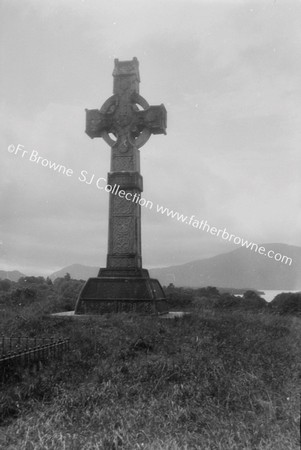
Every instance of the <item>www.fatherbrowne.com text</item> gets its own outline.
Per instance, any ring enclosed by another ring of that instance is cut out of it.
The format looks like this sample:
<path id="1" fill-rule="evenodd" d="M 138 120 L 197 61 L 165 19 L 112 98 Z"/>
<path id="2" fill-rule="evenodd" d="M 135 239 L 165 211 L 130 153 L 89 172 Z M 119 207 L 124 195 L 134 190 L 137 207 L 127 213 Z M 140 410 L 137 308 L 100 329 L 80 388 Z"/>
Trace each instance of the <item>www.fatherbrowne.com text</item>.
<path id="1" fill-rule="evenodd" d="M 199 221 L 195 215 L 187 216 L 158 204 L 156 206 L 156 212 L 176 220 L 179 222 L 208 233 L 215 236 L 254 251 L 261 255 L 285 264 L 291 265 L 293 261 L 290 257 L 277 253 L 272 250 L 267 251 L 264 247 L 252 242 L 247 241 L 240 237 L 230 233 L 225 229 L 220 229 L 210 225 L 206 220 Z M 88 185 L 94 184 L 100 190 L 104 190 L 109 193 L 124 198 L 128 201 L 133 202 L 152 210 L 154 206 L 153 202 L 142 197 L 138 194 L 122 190 L 118 184 L 113 186 L 106 184 L 106 179 L 102 177 L 96 177 L 95 174 L 89 175 L 86 170 L 81 170 L 77 180 Z M 35 163 L 54 171 L 70 177 L 74 175 L 73 169 L 67 167 L 49 160 L 40 156 L 36 150 L 32 150 L 30 154 L 21 144 L 15 145 L 12 144 L 8 146 L 8 152 L 23 158 L 28 158 L 30 162 Z"/>
<path id="2" fill-rule="evenodd" d="M 157 205 L 157 212 L 164 214 L 183 223 L 206 232 L 214 236 L 220 237 L 223 239 L 251 250 L 269 258 L 285 264 L 291 265 L 293 260 L 289 257 L 281 254 L 280 253 L 276 253 L 272 250 L 266 251 L 265 247 L 259 245 L 255 243 L 247 241 L 240 237 L 230 233 L 225 229 L 219 229 L 213 226 L 210 226 L 206 220 L 202 220 L 200 221 L 193 215 L 189 217 L 174 211 L 162 206 Z"/>

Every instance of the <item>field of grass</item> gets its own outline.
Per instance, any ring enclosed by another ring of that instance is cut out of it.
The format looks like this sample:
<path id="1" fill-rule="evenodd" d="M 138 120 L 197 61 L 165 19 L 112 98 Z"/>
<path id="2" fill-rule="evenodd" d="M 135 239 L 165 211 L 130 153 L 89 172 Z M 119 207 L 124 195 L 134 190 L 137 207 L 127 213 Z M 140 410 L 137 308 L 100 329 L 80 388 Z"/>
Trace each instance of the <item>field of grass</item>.
<path id="1" fill-rule="evenodd" d="M 122 314 L 73 320 L 45 315 L 45 308 L 25 307 L 19 314 L 8 312 L 1 324 L 5 333 L 31 336 L 70 337 L 71 351 L 60 361 L 51 361 L 38 372 L 32 373 L 27 369 L 20 370 L 0 389 L 0 449 L 11 450 L 88 450 L 147 449 L 158 450 L 201 449 L 220 450 L 241 449 L 298 450 L 299 446 L 301 319 L 292 316 L 282 317 L 267 312 L 221 311 L 210 307 L 200 308 L 192 307 L 193 314 L 182 319 L 171 320 Z"/>

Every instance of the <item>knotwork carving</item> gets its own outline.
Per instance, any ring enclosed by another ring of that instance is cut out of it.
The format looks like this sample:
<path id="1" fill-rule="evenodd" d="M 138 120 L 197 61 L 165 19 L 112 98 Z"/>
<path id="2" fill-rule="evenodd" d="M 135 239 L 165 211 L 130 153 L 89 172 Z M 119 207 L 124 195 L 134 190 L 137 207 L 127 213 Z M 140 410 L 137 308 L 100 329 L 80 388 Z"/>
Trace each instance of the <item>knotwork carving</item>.
<path id="1" fill-rule="evenodd" d="M 131 228 L 133 231 L 135 226 L 134 223 L 134 218 L 125 216 L 123 217 L 115 217 L 113 223 L 113 235 L 114 233 L 113 251 L 114 253 L 123 254 L 133 251 L 134 240 L 133 239 L 133 233 L 129 234 L 128 232 Z"/>

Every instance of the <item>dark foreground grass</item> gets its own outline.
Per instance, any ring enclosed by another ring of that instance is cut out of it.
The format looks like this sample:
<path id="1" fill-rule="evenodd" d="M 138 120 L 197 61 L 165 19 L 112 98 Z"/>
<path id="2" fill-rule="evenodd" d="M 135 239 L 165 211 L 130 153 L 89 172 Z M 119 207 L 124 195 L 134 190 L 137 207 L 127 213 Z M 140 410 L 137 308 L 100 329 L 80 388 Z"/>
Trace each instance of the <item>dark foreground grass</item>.
<path id="1" fill-rule="evenodd" d="M 121 315 L 78 320 L 33 316 L 19 318 L 13 327 L 22 334 L 71 337 L 71 350 L 63 361 L 54 361 L 35 374 L 24 371 L 14 375 L 14 381 L 1 389 L 1 408 L 0 449 L 22 450 L 163 449 L 221 449 L 246 449 L 294 450 L 299 448 L 300 364 L 301 322 L 298 318 L 280 317 L 264 313 L 218 312 L 208 310 L 196 312 L 191 316 L 178 320 L 166 321 L 155 318 Z"/>

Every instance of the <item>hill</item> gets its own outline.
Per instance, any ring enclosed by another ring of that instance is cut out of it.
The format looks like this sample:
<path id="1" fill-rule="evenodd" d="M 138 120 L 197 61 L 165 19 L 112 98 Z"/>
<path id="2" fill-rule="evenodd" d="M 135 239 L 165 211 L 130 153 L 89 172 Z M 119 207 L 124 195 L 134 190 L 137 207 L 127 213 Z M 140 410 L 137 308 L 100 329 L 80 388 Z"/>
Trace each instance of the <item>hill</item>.
<path id="1" fill-rule="evenodd" d="M 274 243 L 276 244 L 262 244 L 266 249 L 266 251 L 272 250 L 276 253 L 290 257 L 293 261 L 291 265 L 278 262 L 274 260 L 248 249 L 242 247 L 231 252 L 206 259 L 196 261 L 181 265 L 150 270 L 151 276 L 159 279 L 164 286 L 172 283 L 176 286 L 188 286 L 192 287 L 207 286 L 243 288 L 247 288 L 263 290 L 280 290 L 299 289 L 301 286 L 301 247 Z"/>
<path id="2" fill-rule="evenodd" d="M 266 251 L 272 250 L 276 253 L 290 257 L 293 261 L 291 265 L 278 262 L 253 251 L 242 247 L 228 253 L 179 265 L 162 268 L 150 269 L 151 276 L 160 280 L 163 285 L 167 285 L 172 283 L 176 286 L 188 286 L 192 287 L 209 286 L 217 286 L 215 287 L 268 290 L 293 290 L 301 288 L 301 247 L 291 246 L 284 244 L 275 243 L 273 244 L 262 244 L 266 249 Z M 97 276 L 98 271 L 97 267 L 86 266 L 77 264 L 66 267 L 52 274 L 51 279 L 62 277 L 68 272 L 72 278 L 81 279 Z"/>
<path id="3" fill-rule="evenodd" d="M 0 279 L 8 279 L 12 281 L 17 282 L 18 281 L 20 277 L 24 277 L 27 276 L 20 272 L 15 270 L 16 271 L 10 271 L 0 270 Z"/>
<path id="4" fill-rule="evenodd" d="M 86 280 L 91 277 L 96 277 L 98 273 L 99 268 L 97 267 L 81 265 L 82 264 L 72 264 L 74 265 L 67 266 L 58 271 L 55 272 L 50 275 L 50 278 L 53 280 L 60 277 L 64 277 L 68 272 L 70 274 L 71 278 L 75 279 L 79 279 Z"/>

